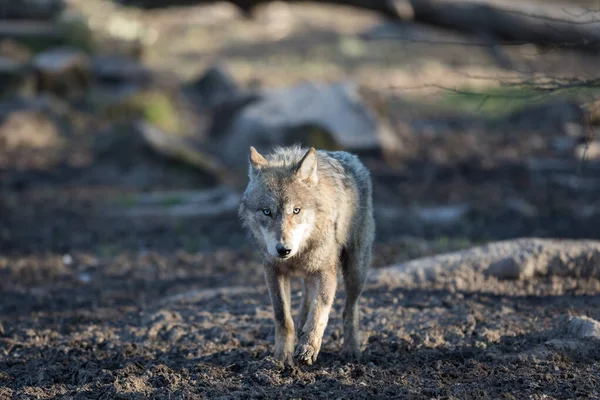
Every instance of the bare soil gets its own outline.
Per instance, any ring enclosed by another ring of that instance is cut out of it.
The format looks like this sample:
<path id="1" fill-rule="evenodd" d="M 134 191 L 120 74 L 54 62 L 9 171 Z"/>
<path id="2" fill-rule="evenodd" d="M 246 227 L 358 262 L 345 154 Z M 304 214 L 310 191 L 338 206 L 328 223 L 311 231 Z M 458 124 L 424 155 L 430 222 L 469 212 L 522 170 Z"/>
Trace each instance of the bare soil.
<path id="1" fill-rule="evenodd" d="M 149 188 L 106 178 L 98 184 L 96 176 L 107 168 L 106 160 L 77 170 L 57 168 L 44 174 L 3 171 L 0 276 L 0 398 L 324 398 L 511 398 L 536 399 L 597 398 L 600 394 L 600 348 L 593 340 L 589 345 L 543 350 L 560 316 L 583 315 L 600 320 L 600 281 L 592 279 L 537 278 L 529 281 L 504 282 L 482 278 L 465 291 L 431 285 L 409 288 L 369 285 L 361 304 L 365 354 L 361 363 L 345 364 L 339 360 L 342 289 L 325 335 L 323 351 L 315 366 L 287 369 L 271 358 L 274 326 L 259 259 L 247 243 L 235 217 L 168 219 L 128 219 L 109 217 L 103 213 L 107 202 L 128 194 L 150 190 L 210 187 L 210 182 L 164 161 L 155 161 L 161 168 L 146 168 L 146 180 L 155 183 Z M 493 238 L 535 233 L 536 225 L 524 226 L 521 215 L 509 214 L 481 229 L 467 217 L 447 240 L 433 226 L 428 232 L 408 219 L 402 228 L 392 226 L 399 223 L 380 217 L 374 267 L 471 245 L 478 240 L 456 239 L 472 232 L 484 232 Z M 464 186 L 457 183 L 466 178 L 464 171 L 434 182 L 435 192 L 475 198 L 485 187 L 513 182 L 520 177 L 507 173 L 488 174 L 485 181 Z M 422 186 L 414 169 L 403 184 L 404 190 L 414 193 Z M 546 219 L 549 229 L 562 230 L 559 217 Z M 127 170 L 114 161 L 111 165 L 125 177 Z M 144 149 L 124 149 L 142 158 Z M 494 213 L 483 214 L 484 221 L 494 221 Z M 293 301 L 297 309 L 300 294 L 294 290 Z M 382 177 L 375 187 L 384 187 L 386 181 Z M 222 293 L 210 293 L 212 288 L 224 288 Z M 376 198 L 389 194 L 377 189 Z M 584 234 L 595 228 L 586 225 Z M 533 187 L 521 193 L 534 193 Z M 577 230 L 566 231 L 577 237 Z"/>
<path id="2" fill-rule="evenodd" d="M 577 346 L 538 351 L 552 337 L 551 331 L 560 317 L 571 313 L 600 319 L 600 282 L 569 279 L 542 279 L 515 283 L 481 282 L 480 290 L 464 292 L 428 287 L 412 289 L 369 286 L 361 303 L 365 351 L 362 363 L 344 364 L 339 360 L 343 292 L 337 299 L 318 362 L 313 367 L 286 368 L 270 357 L 274 332 L 269 302 L 258 265 L 248 254 L 232 251 L 198 254 L 175 252 L 122 253 L 115 257 L 100 258 L 88 253 L 73 254 L 70 258 L 57 255 L 15 256 L 2 257 L 0 395 L 4 398 L 280 398 L 452 398 L 456 399 L 477 398 L 597 398 L 600 394 L 600 347 L 592 340 L 587 347 Z M 240 287 L 215 294 L 201 290 L 228 285 Z M 295 290 L 292 303 L 298 308 L 300 298 Z"/>

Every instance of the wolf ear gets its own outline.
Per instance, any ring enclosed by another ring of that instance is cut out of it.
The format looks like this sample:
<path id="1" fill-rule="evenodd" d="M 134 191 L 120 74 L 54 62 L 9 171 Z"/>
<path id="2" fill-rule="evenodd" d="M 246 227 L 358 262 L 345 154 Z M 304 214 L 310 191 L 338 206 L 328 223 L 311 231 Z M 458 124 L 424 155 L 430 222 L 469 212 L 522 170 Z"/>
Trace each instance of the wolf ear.
<path id="1" fill-rule="evenodd" d="M 253 172 L 257 171 L 269 164 L 268 161 L 252 146 L 250 146 L 249 163 L 250 164 L 249 173 L 250 178 L 252 178 Z"/>
<path id="2" fill-rule="evenodd" d="M 315 148 L 311 147 L 306 153 L 301 160 L 296 172 L 299 179 L 314 184 L 318 183 L 317 166 L 317 154 Z"/>

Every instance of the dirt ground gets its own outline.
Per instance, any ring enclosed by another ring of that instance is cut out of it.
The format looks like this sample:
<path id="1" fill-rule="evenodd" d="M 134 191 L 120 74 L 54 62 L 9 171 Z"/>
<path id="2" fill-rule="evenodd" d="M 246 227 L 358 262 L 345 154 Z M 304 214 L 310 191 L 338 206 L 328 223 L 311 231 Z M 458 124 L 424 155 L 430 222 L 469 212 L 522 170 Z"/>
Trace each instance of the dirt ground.
<path id="1" fill-rule="evenodd" d="M 182 250 L 171 251 L 121 252 L 113 257 L 99 257 L 90 252 L 2 257 L 0 264 L 3 277 L 0 298 L 2 321 L 0 332 L 0 397 L 5 398 L 305 398 L 453 398 L 513 398 L 534 399 L 598 398 L 600 394 L 600 347 L 592 340 L 587 348 L 559 348 L 545 352 L 538 349 L 553 338 L 550 331 L 560 317 L 571 314 L 600 318 L 600 282 L 571 279 L 537 279 L 524 282 L 481 281 L 468 292 L 441 287 L 404 288 L 368 286 L 361 304 L 365 351 L 362 363 L 344 364 L 339 360 L 343 292 L 339 295 L 325 337 L 323 350 L 315 366 L 287 369 L 271 358 L 273 329 L 269 302 L 258 264 L 249 253 L 232 250 L 193 254 Z M 296 310 L 299 304 L 299 294 L 294 290 L 293 303 Z M 215 294 L 213 287 L 229 287 Z"/>
<path id="2" fill-rule="evenodd" d="M 583 315 L 600 320 L 600 281 L 592 279 L 537 278 L 529 281 L 504 282 L 482 278 L 467 291 L 428 285 L 416 288 L 368 286 L 361 304 L 361 321 L 364 331 L 364 359 L 361 363 L 343 364 L 337 356 L 340 347 L 342 290 L 326 332 L 323 350 L 315 366 L 287 369 L 271 358 L 274 325 L 258 257 L 248 245 L 235 217 L 133 220 L 106 216 L 103 212 L 107 199 L 151 189 L 124 184 L 117 179 L 94 180 L 108 165 L 99 162 L 81 170 L 57 169 L 44 176 L 6 170 L 2 171 L 2 255 L 0 261 L 0 398 L 75 398 L 79 399 L 190 398 L 366 398 L 457 399 L 476 398 L 541 399 L 598 398 L 600 394 L 600 349 L 594 341 L 585 350 L 565 348 L 538 351 L 552 337 L 551 328 L 565 315 Z M 401 228 L 394 227 L 398 222 L 379 218 L 374 267 L 468 246 L 478 241 L 468 235 L 485 232 L 481 227 L 491 220 L 485 231 L 490 238 L 535 234 L 536 225 L 527 226 L 520 215 L 507 213 L 499 221 L 493 212 L 480 214 L 480 228 L 475 215 L 465 218 L 454 235 L 406 221 Z M 161 168 L 145 168 L 152 189 L 203 187 L 211 183 L 185 170 L 166 162 L 156 161 Z M 463 191 L 461 195 L 475 198 L 482 188 L 514 181 L 514 175 L 497 173 Z M 464 176 L 457 174 L 443 185 L 432 184 L 439 193 L 445 188 L 456 193 Z M 546 224 L 553 233 L 565 229 L 576 237 L 579 231 L 560 225 L 560 218 L 548 218 Z M 415 193 L 421 186 L 415 170 L 404 186 Z M 593 237 L 593 226 L 579 226 L 583 233 Z M 293 301 L 297 310 L 300 294 L 294 290 Z M 138 149 L 139 160 L 151 156 Z M 566 198 L 570 192 L 553 189 Z M 534 185 L 523 193 L 535 193 Z M 126 177 L 127 168 L 116 176 Z"/>
<path id="3" fill-rule="evenodd" d="M 274 327 L 259 258 L 248 243 L 234 214 L 208 218 L 129 218 L 110 216 L 106 208 L 129 195 L 164 190 L 199 190 L 215 186 L 208 176 L 154 155 L 131 136 L 107 150 L 92 140 L 73 141 L 59 154 L 25 152 L 17 157 L 0 154 L 0 399 L 191 399 L 195 398 L 410 399 L 600 399 L 600 346 L 590 338 L 586 346 L 553 346 L 557 321 L 570 314 L 600 320 L 600 281 L 594 279 L 542 277 L 508 282 L 479 276 L 466 290 L 426 283 L 414 288 L 369 284 L 360 303 L 364 354 L 362 362 L 345 364 L 337 357 L 341 346 L 341 289 L 325 335 L 322 353 L 312 367 L 285 368 L 271 357 Z M 436 206 L 466 203 L 472 208 L 453 224 L 427 223 L 410 215 L 378 212 L 374 268 L 495 240 L 527 236 L 600 239 L 598 160 L 590 158 L 580 170 L 574 157 L 561 157 L 549 146 L 539 146 L 544 132 L 521 137 L 468 132 L 457 136 L 420 137 L 410 142 L 412 155 L 393 169 L 374 156 L 363 159 L 373 172 L 376 202 L 380 210 L 390 207 Z M 159 51 L 171 34 L 187 38 L 171 48 L 171 57 L 162 57 L 163 69 L 179 63 L 183 77 L 214 56 L 203 57 L 199 45 L 220 47 L 238 79 L 274 84 L 297 77 L 326 80 L 345 71 L 368 87 L 374 70 L 381 69 L 380 81 L 396 76 L 401 83 L 412 77 L 393 70 L 394 60 L 381 57 L 390 47 L 369 52 L 351 68 L 326 49 L 306 48 L 302 41 L 285 40 L 266 53 L 283 53 L 283 65 L 242 52 L 230 38 L 253 26 L 244 40 L 258 42 L 260 27 L 247 21 L 237 22 L 228 34 L 217 21 L 203 22 L 203 12 L 189 13 L 189 26 L 172 27 L 182 10 L 148 13 L 147 20 L 166 25 L 149 63 L 160 68 Z M 561 72 L 579 65 L 581 75 L 597 71 L 597 56 L 549 53 L 537 64 Z M 339 32 L 365 27 L 373 18 L 350 15 L 333 24 L 328 13 L 312 23 L 330 28 L 323 34 L 322 46 L 339 45 Z M 465 54 L 429 47 L 412 60 L 415 71 L 433 57 L 452 67 Z M 528 167 L 535 157 L 558 157 L 566 163 L 560 171 L 534 170 Z M 469 48 L 478 67 L 486 68 L 489 54 Z M 293 20 L 304 21 L 315 14 L 313 7 L 293 11 Z M 269 40 L 282 34 L 270 19 L 263 33 Z M 295 50 L 303 54 L 300 61 L 284 58 Z M 316 54 L 324 65 L 305 65 Z M 293 290 L 293 306 L 298 309 L 300 294 Z M 193 28 L 205 33 L 183 35 Z M 85 160 L 74 167 L 72 158 Z"/>

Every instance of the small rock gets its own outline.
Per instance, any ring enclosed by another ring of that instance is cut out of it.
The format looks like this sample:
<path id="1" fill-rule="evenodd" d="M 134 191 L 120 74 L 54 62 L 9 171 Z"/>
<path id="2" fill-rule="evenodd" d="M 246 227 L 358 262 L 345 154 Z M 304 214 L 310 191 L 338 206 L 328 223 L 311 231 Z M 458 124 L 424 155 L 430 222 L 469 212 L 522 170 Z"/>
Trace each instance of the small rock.
<path id="1" fill-rule="evenodd" d="M 61 73 L 74 67 L 85 68 L 89 68 L 89 61 L 87 55 L 79 50 L 66 47 L 59 47 L 42 52 L 34 57 L 33 62 L 34 67 L 42 72 L 49 73 Z"/>
<path id="2" fill-rule="evenodd" d="M 484 342 L 476 340 L 474 343 L 474 347 L 478 349 L 479 350 L 483 350 L 487 349 L 487 344 Z"/>
<path id="3" fill-rule="evenodd" d="M 73 263 L 73 259 L 71 255 L 69 254 L 64 254 L 62 260 L 64 265 L 68 266 L 72 264 Z"/>
<path id="4" fill-rule="evenodd" d="M 84 272 L 79 275 L 79 279 L 82 283 L 86 284 L 90 283 L 92 279 L 92 275 L 91 274 L 87 272 Z"/>
<path id="5" fill-rule="evenodd" d="M 71 98 L 81 95 L 88 86 L 90 81 L 90 62 L 88 56 L 79 50 L 67 47 L 59 47 L 42 52 L 34 57 L 32 64 L 38 76 L 38 90 L 42 92 L 47 91 L 63 97 Z"/>

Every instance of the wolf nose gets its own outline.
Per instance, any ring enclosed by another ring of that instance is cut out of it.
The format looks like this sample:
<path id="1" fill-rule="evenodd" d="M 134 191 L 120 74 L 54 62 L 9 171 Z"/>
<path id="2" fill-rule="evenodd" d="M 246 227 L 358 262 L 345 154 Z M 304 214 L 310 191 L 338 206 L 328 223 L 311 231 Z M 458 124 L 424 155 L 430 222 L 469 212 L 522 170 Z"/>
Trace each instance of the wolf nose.
<path id="1" fill-rule="evenodd" d="M 291 253 L 291 249 L 289 249 L 284 246 L 280 244 L 276 244 L 276 249 L 279 255 L 282 256 L 286 256 L 290 254 Z"/>

